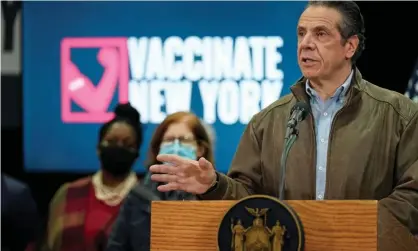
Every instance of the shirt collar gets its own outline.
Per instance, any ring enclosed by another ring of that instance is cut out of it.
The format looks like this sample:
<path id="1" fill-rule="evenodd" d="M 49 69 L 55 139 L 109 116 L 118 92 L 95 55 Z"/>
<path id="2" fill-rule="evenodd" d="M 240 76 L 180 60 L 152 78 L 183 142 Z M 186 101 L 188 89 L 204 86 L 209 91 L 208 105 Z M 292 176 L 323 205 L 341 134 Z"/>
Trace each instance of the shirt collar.
<path id="1" fill-rule="evenodd" d="M 338 98 L 343 97 L 345 96 L 350 86 L 353 75 L 353 69 L 350 74 L 343 84 L 339 87 L 337 89 L 334 94 L 331 98 L 338 97 Z M 306 80 L 306 82 L 305 89 L 307 94 L 312 98 L 314 97 L 317 98 L 318 96 L 316 92 L 313 88 L 311 88 L 309 84 L 309 80 Z"/>

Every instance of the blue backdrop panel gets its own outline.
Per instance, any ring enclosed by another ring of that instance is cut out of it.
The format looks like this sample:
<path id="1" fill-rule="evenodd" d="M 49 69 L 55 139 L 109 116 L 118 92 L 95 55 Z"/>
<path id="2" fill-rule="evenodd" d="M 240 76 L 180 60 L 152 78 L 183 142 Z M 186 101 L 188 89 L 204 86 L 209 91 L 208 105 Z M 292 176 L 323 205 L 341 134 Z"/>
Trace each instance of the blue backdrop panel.
<path id="1" fill-rule="evenodd" d="M 110 112 L 119 101 L 129 101 L 141 112 L 145 137 L 140 159 L 136 164 L 136 170 L 142 173 L 149 141 L 158 123 L 169 113 L 179 110 L 191 110 L 213 127 L 216 133 L 215 156 L 218 170 L 227 171 L 243 131 L 252 115 L 278 98 L 289 93 L 289 88 L 300 75 L 296 59 L 296 27 L 298 19 L 306 3 L 302 2 L 23 2 L 23 87 L 24 111 L 24 160 L 26 169 L 32 171 L 93 172 L 99 167 L 96 151 L 99 126 L 113 116 Z"/>

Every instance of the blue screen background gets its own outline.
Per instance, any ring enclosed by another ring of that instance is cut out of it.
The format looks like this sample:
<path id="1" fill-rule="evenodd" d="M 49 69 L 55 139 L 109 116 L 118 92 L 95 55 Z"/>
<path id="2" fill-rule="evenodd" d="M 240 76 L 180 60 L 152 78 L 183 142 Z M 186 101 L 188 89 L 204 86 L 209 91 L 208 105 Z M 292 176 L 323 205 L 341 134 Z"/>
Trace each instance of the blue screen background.
<path id="1" fill-rule="evenodd" d="M 284 85 L 281 96 L 289 93 L 289 88 L 300 76 L 296 55 L 296 24 L 307 2 L 23 2 L 23 66 L 24 160 L 26 171 L 90 173 L 98 169 L 99 165 L 96 149 L 100 124 L 66 124 L 61 121 L 60 66 L 60 41 L 66 37 L 102 37 L 123 36 L 127 37 L 156 36 L 163 38 L 174 36 L 186 37 L 191 36 L 282 36 L 285 45 L 280 50 L 284 58 L 280 66 L 284 72 Z M 218 171 L 227 172 L 245 125 L 240 124 L 228 125 L 217 122 L 213 124 L 216 133 L 215 157 Z M 73 52 L 73 61 L 96 83 L 100 78 L 102 71 L 95 58 L 96 50 L 81 53 Z M 145 136 L 140 156 L 135 168 L 139 173 L 144 171 L 143 165 L 148 147 L 149 141 L 157 125 L 145 123 L 143 127 Z M 202 102 L 197 98 L 192 98 L 192 111 L 202 117 Z M 109 109 L 117 104 L 116 96 Z"/>

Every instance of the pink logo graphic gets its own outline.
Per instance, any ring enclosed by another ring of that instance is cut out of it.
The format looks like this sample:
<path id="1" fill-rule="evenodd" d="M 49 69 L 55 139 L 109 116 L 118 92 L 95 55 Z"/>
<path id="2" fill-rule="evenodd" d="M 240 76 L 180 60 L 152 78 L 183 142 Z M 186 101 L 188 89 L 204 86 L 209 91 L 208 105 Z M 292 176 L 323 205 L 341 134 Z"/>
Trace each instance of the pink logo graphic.
<path id="1" fill-rule="evenodd" d="M 115 94 L 117 86 L 119 89 L 119 102 L 128 102 L 128 86 L 129 76 L 127 42 L 127 38 L 64 38 L 61 43 L 61 84 L 62 94 L 61 105 L 62 121 L 68 123 L 103 123 L 113 118 L 113 113 L 108 111 L 111 102 Z M 85 75 L 78 68 L 71 60 L 71 49 L 76 48 L 98 48 L 97 60 L 103 68 L 104 72 L 97 86 Z M 85 110 L 82 112 L 76 112 L 71 110 L 71 103 L 72 101 Z"/>

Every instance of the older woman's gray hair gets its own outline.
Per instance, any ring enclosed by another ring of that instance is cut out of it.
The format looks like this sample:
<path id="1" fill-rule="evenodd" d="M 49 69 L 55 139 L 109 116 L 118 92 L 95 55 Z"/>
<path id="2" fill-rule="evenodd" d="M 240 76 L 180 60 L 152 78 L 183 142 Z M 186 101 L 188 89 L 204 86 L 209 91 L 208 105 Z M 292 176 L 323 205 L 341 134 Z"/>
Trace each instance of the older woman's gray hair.
<path id="1" fill-rule="evenodd" d="M 212 125 L 211 125 L 207 123 L 202 119 L 200 119 L 201 124 L 202 124 L 206 131 L 208 135 L 212 149 L 214 148 L 215 144 L 216 136 L 216 132 Z"/>

